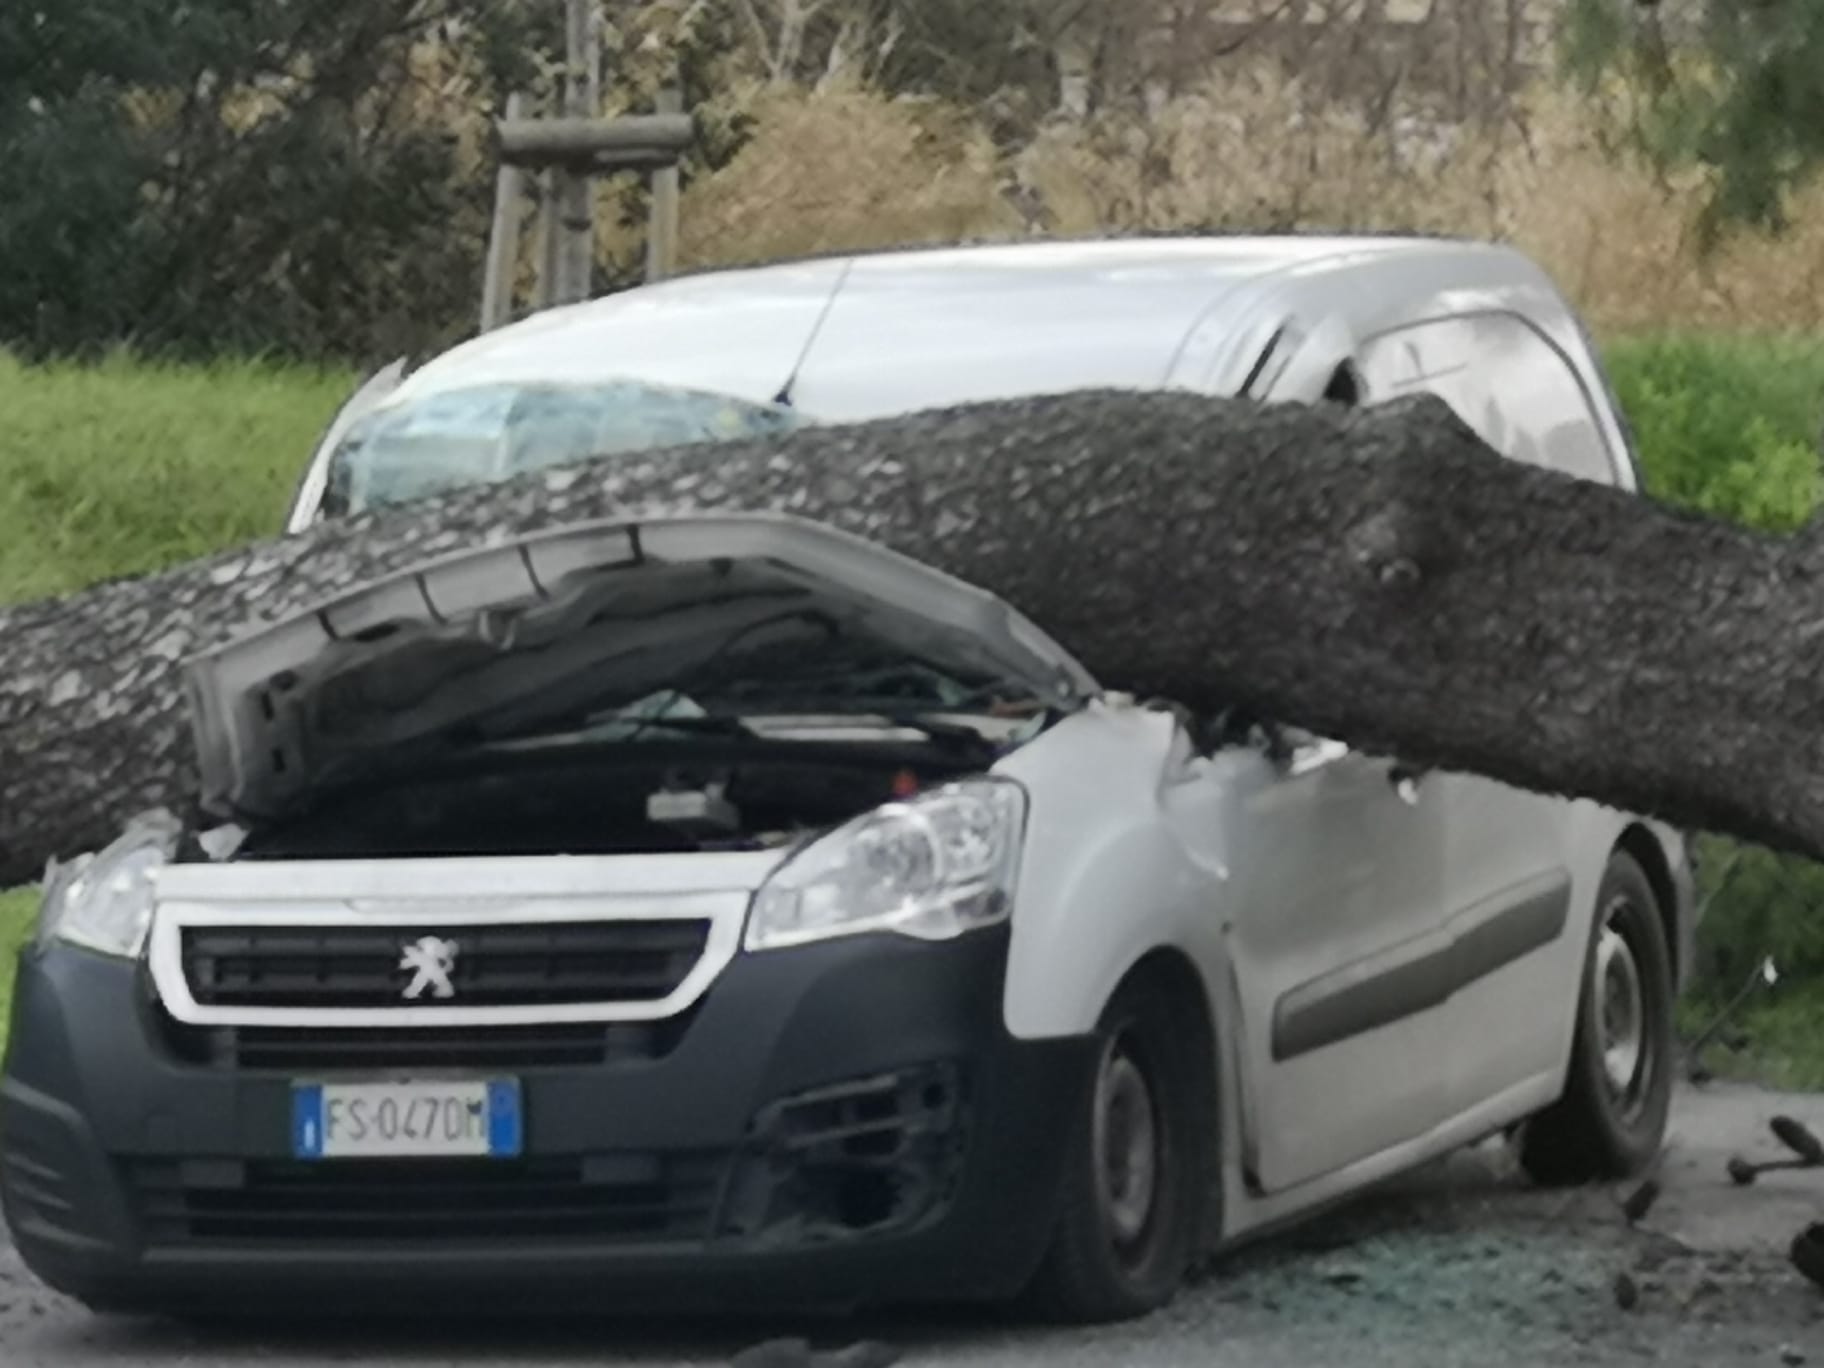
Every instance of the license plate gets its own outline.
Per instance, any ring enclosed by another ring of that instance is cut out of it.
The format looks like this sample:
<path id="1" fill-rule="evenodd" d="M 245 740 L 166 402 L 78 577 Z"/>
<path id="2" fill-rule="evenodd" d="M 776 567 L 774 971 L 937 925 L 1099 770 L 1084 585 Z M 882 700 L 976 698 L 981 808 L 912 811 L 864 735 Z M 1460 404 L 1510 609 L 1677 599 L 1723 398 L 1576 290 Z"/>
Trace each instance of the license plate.
<path id="1" fill-rule="evenodd" d="M 520 1087 L 514 1080 L 440 1082 L 408 1081 L 350 1084 L 296 1084 L 293 1090 L 293 1153 L 300 1159 L 458 1157 L 517 1157 L 524 1146 Z"/>

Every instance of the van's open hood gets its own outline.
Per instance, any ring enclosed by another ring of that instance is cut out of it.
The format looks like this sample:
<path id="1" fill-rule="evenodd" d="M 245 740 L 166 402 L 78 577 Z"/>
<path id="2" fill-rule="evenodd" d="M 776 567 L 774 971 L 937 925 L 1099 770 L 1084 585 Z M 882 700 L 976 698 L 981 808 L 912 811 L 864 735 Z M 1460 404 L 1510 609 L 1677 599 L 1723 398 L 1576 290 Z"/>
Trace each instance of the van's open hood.
<path id="1" fill-rule="evenodd" d="M 788 516 L 759 514 L 583 524 L 425 561 L 189 660 L 186 669 L 205 809 L 223 818 L 258 819 L 279 814 L 322 785 L 355 777 L 379 758 L 434 739 L 471 719 L 538 705 L 668 688 L 683 670 L 702 665 L 743 628 L 805 609 L 892 643 L 936 668 L 1001 680 L 1068 707 L 1096 690 L 1086 669 L 1028 619 L 986 592 L 860 538 Z"/>

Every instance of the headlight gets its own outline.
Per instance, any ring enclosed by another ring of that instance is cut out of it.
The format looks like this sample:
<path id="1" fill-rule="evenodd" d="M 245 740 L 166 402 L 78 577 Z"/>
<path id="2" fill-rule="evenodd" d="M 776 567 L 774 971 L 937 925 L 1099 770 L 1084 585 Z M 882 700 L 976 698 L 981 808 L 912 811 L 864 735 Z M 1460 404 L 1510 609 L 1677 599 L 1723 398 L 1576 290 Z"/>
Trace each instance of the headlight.
<path id="1" fill-rule="evenodd" d="M 763 950 L 871 931 L 889 931 L 929 940 L 947 939 L 1006 918 L 1011 907 L 1026 813 L 1025 791 L 1009 780 L 975 778 L 876 809 L 810 845 L 779 868 L 755 896 L 745 939 L 748 950 Z"/>
<path id="2" fill-rule="evenodd" d="M 154 904 L 153 873 L 175 855 L 184 830 L 180 822 L 170 814 L 159 812 L 136 818 L 118 839 L 98 853 L 48 873 L 38 931 L 39 944 L 59 940 L 113 956 L 135 959 L 143 948 Z"/>

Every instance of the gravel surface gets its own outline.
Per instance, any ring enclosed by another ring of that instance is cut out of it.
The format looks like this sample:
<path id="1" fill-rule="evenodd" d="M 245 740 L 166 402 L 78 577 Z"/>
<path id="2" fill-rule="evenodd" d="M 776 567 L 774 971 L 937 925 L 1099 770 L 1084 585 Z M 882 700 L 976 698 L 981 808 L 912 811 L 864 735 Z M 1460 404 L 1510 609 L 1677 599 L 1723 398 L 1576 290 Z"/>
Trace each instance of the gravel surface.
<path id="1" fill-rule="evenodd" d="M 1824 1100 L 1714 1084 L 1679 1099 L 1661 1180 L 1665 1191 L 1638 1227 L 1629 1228 L 1619 1208 L 1626 1190 L 1536 1191 L 1517 1175 L 1498 1144 L 1463 1153 L 1299 1230 L 1235 1255 L 1202 1275 L 1171 1308 L 1142 1323 L 1091 1331 L 1036 1329 L 986 1312 L 871 1321 L 850 1325 L 619 1325 L 438 1329 L 436 1325 L 203 1331 L 163 1323 L 100 1320 L 37 1287 L 0 1243 L 0 1363 L 9 1368 L 98 1368 L 102 1365 L 306 1368 L 336 1364 L 439 1368 L 444 1365 L 716 1365 L 762 1339 L 805 1333 L 831 1348 L 869 1337 L 898 1347 L 906 1364 L 1043 1365 L 1047 1368 L 1273 1368 L 1616 1365 L 1658 1362 L 1708 1367 L 1824 1365 L 1824 1293 L 1799 1277 L 1784 1254 L 1794 1233 L 1824 1215 L 1824 1173 L 1779 1173 L 1743 1190 L 1729 1184 L 1727 1157 L 1778 1158 L 1766 1121 L 1782 1111 L 1824 1131 Z"/>

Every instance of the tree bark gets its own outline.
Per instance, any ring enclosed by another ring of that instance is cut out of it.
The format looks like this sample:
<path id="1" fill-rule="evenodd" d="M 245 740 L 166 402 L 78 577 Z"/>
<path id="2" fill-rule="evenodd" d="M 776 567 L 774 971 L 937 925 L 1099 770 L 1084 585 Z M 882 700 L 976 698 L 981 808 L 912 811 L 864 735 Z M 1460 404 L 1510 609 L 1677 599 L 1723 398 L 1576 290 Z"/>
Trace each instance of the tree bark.
<path id="1" fill-rule="evenodd" d="M 179 662 L 253 624 L 324 604 L 363 582 L 448 551 L 577 521 L 733 509 L 790 512 L 867 537 L 1005 597 L 1060 640 L 1107 686 L 1166 696 L 1203 713 L 1235 706 L 1422 765 L 1481 773 L 1527 788 L 1574 795 L 1811 854 L 1824 854 L 1824 595 L 1816 534 L 1776 540 L 1497 457 L 1439 401 L 1419 398 L 1361 412 L 1165 395 L 1097 393 L 968 408 L 761 441 L 620 456 L 348 521 L 61 599 L 0 610 L 0 886 L 38 876 L 46 860 L 104 843 L 128 816 L 158 804 L 188 814 L 197 784 Z"/>

